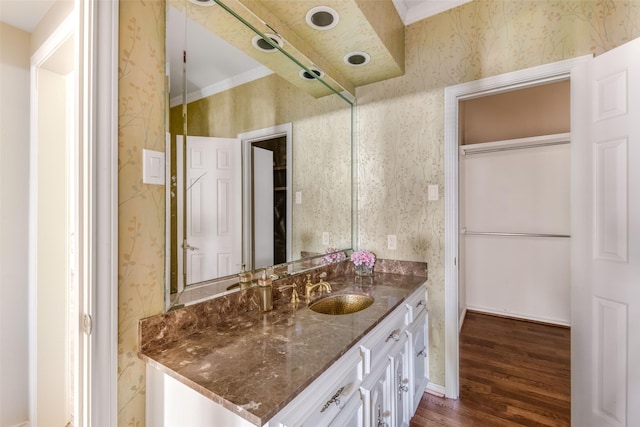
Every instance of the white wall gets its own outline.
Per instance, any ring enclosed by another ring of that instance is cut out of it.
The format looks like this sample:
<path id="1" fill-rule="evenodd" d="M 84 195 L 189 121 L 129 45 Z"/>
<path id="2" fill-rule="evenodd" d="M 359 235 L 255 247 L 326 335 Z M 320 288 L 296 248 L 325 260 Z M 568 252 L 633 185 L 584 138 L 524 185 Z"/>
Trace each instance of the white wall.
<path id="1" fill-rule="evenodd" d="M 30 34 L 0 22 L 0 254 L 0 426 L 12 426 L 28 420 L 28 327 L 27 318 L 28 296 L 27 265 L 28 251 L 29 143 L 29 68 Z"/>
<path id="2" fill-rule="evenodd" d="M 71 381 L 69 375 L 69 328 L 68 323 L 70 278 L 69 274 L 68 219 L 68 153 L 67 148 L 69 135 L 67 98 L 69 81 L 65 75 L 43 68 L 38 69 L 37 178 L 37 232 L 36 236 L 37 252 L 37 293 L 36 297 L 37 311 L 37 421 L 45 420 L 51 426 L 64 426 L 69 422 Z M 73 39 L 69 39 L 45 64 L 73 64 L 73 58 L 68 58 L 69 50 L 63 46 L 73 46 Z"/>
<path id="3" fill-rule="evenodd" d="M 530 233 L 570 235 L 570 145 L 523 149 L 466 156 L 463 161 L 464 175 L 464 222 L 460 225 L 470 231 L 481 232 Z M 466 284 L 466 303 L 468 309 L 564 325 L 570 325 L 570 239 L 554 237 L 513 237 L 462 235 L 464 240 L 464 277 Z"/>

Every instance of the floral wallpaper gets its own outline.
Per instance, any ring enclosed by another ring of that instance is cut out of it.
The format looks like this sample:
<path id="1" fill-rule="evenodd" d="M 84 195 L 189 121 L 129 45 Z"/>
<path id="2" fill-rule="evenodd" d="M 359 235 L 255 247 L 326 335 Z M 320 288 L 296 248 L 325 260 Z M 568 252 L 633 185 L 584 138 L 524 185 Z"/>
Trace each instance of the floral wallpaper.
<path id="1" fill-rule="evenodd" d="M 140 427 L 145 426 L 145 365 L 138 357 L 138 319 L 162 312 L 164 305 L 164 186 L 142 184 L 142 149 L 148 149 L 164 151 L 165 141 L 164 84 L 164 18 L 165 14 L 164 1 L 129 0 L 120 2 L 119 59 L 119 152 L 118 177 L 119 181 L 118 316 L 118 425 Z"/>
<path id="2" fill-rule="evenodd" d="M 375 251 L 378 257 L 429 262 L 431 338 L 431 381 L 444 385 L 444 272 L 443 268 L 444 218 L 443 200 L 427 202 L 426 193 L 427 184 L 443 185 L 443 114 L 444 87 L 480 78 L 591 53 L 600 54 L 640 35 L 640 1 L 620 1 L 476 0 L 466 5 L 411 25 L 406 30 L 406 74 L 401 77 L 358 88 L 357 126 L 359 185 L 359 246 Z M 137 357 L 137 323 L 139 319 L 162 311 L 164 290 L 164 188 L 142 185 L 141 149 L 146 148 L 162 150 L 164 146 L 164 0 L 120 0 L 119 199 L 119 343 L 118 396 L 119 426 L 145 426 L 144 365 Z M 398 250 L 386 250 L 387 234 L 398 235 Z"/>
<path id="3" fill-rule="evenodd" d="M 357 135 L 359 158 L 359 246 L 375 251 L 379 257 L 427 262 L 429 274 L 430 346 L 430 381 L 444 386 L 444 204 L 442 191 L 444 182 L 444 87 L 516 70 L 588 54 L 599 54 L 640 36 L 640 1 L 613 1 L 475 0 L 463 6 L 408 26 L 406 30 L 406 73 L 401 77 L 358 88 Z M 439 184 L 441 197 L 439 201 L 427 201 L 426 194 L 428 184 Z M 397 251 L 387 250 L 388 234 L 397 234 Z"/>

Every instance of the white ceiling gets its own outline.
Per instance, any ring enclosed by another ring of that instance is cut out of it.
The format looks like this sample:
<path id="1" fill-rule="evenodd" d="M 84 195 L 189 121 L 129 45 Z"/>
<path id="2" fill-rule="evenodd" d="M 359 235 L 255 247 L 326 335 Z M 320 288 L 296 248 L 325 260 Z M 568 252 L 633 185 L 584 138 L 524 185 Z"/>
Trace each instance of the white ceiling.
<path id="1" fill-rule="evenodd" d="M 469 2 L 473 0 L 392 0 L 405 26 L 416 22 Z"/>
<path id="2" fill-rule="evenodd" d="M 55 2 L 55 0 L 0 0 L 0 21 L 4 22 L 18 28 L 31 33 L 49 9 Z"/>

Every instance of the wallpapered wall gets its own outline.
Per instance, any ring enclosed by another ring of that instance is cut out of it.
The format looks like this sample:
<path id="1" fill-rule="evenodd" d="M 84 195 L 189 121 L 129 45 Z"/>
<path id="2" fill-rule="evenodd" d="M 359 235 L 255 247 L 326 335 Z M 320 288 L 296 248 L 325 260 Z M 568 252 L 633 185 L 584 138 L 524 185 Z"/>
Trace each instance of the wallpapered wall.
<path id="1" fill-rule="evenodd" d="M 163 0 L 122 0 L 120 4 L 119 55 L 119 144 L 118 177 L 119 181 L 118 316 L 118 426 L 145 427 L 145 366 L 137 356 L 138 346 L 137 325 L 139 319 L 162 312 L 164 305 L 164 186 L 142 185 L 142 152 L 143 148 L 163 151 L 165 146 L 164 113 L 164 74 L 165 69 L 164 32 L 165 9 Z"/>
<path id="2" fill-rule="evenodd" d="M 467 5 L 408 26 L 406 36 L 406 76 L 358 88 L 357 136 L 359 155 L 359 208 L 360 246 L 373 250 L 379 257 L 429 262 L 431 337 L 431 380 L 437 384 L 444 384 L 444 280 L 443 275 L 444 201 L 426 202 L 426 188 L 429 183 L 443 184 L 443 108 L 445 87 L 467 81 L 591 53 L 600 54 L 640 35 L 640 1 L 559 1 L 475 0 Z M 164 2 L 160 0 L 124 0 L 120 2 L 119 199 L 119 379 L 118 396 L 119 426 L 144 426 L 144 365 L 137 357 L 137 320 L 162 311 L 163 289 L 164 204 L 163 189 L 141 185 L 141 148 L 161 149 L 164 145 L 164 104 L 163 100 L 164 50 Z M 389 233 L 398 235 L 398 250 L 386 250 L 386 237 Z"/>

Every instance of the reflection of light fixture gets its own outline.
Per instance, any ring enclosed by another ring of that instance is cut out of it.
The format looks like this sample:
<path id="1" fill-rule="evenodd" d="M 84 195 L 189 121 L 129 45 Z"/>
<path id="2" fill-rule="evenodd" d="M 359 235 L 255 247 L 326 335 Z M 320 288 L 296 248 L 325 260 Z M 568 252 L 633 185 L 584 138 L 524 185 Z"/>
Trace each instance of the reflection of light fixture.
<path id="1" fill-rule="evenodd" d="M 191 2 L 197 5 L 204 6 L 212 6 L 216 4 L 215 0 L 188 0 Z"/>
<path id="2" fill-rule="evenodd" d="M 367 64 L 370 60 L 370 55 L 365 52 L 359 51 L 349 52 L 343 59 L 346 64 L 352 66 L 362 66 Z"/>
<path id="3" fill-rule="evenodd" d="M 262 37 L 260 35 L 256 35 L 252 40 L 252 45 L 257 49 L 264 52 L 272 52 L 277 51 L 276 47 L 275 47 Z M 278 36 L 274 34 L 264 33 L 265 37 L 269 38 L 272 42 L 276 44 L 281 48 L 283 47 L 283 40 Z"/>
<path id="4" fill-rule="evenodd" d="M 318 6 L 313 8 L 308 11 L 305 18 L 308 25 L 315 29 L 320 30 L 328 30 L 335 27 L 338 23 L 339 19 L 338 13 L 333 9 L 329 7 L 325 6 Z"/>
<path id="5" fill-rule="evenodd" d="M 324 76 L 324 72 L 314 67 L 308 67 L 309 71 L 302 69 L 299 74 L 302 79 L 311 81 L 312 80 L 316 80 L 316 77 L 322 78 Z"/>

